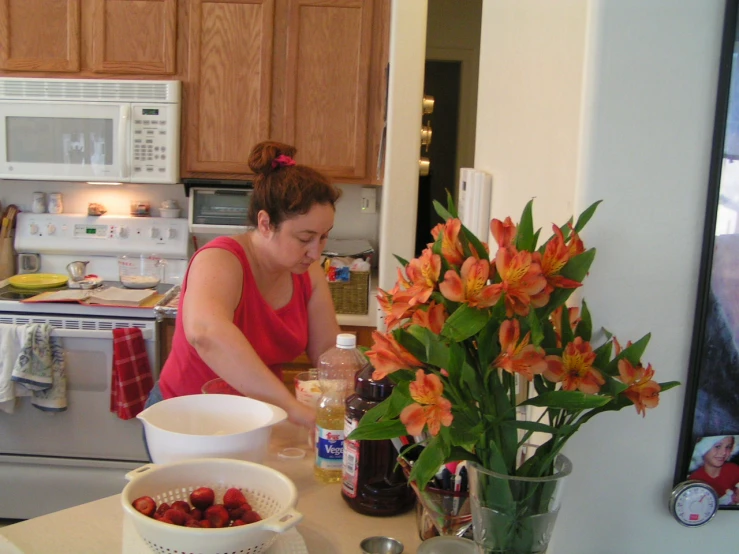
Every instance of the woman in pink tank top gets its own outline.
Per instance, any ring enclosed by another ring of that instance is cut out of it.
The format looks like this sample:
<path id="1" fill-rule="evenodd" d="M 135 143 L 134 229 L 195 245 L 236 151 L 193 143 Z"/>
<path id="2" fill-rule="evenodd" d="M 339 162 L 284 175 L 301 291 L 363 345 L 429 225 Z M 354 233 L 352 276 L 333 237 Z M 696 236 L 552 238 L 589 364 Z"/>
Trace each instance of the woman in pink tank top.
<path id="1" fill-rule="evenodd" d="M 281 143 L 264 142 L 253 147 L 248 164 L 256 175 L 248 215 L 250 230 L 243 234 L 215 239 L 198 250 L 191 260 L 183 283 L 171 351 L 147 405 L 166 398 L 200 393 L 203 383 L 219 376 L 243 394 L 278 406 L 286 410 L 291 422 L 312 427 L 316 413 L 295 399 L 281 381 L 281 366 L 305 351 L 314 364 L 322 353 L 333 345 L 339 330 L 329 289 L 322 269 L 318 263 L 334 221 L 335 205 L 341 193 L 323 174 L 293 161 L 295 148 Z"/>

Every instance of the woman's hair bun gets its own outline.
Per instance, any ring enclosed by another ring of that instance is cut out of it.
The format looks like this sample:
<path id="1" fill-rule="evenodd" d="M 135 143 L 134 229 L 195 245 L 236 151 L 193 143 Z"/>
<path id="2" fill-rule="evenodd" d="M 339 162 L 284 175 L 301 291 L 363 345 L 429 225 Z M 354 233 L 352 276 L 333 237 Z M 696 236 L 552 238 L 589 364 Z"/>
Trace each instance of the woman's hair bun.
<path id="1" fill-rule="evenodd" d="M 272 163 L 274 159 L 281 155 L 285 155 L 293 158 L 297 150 L 295 147 L 283 143 L 272 141 L 263 141 L 253 147 L 248 160 L 248 165 L 255 174 L 267 175 L 274 170 Z"/>

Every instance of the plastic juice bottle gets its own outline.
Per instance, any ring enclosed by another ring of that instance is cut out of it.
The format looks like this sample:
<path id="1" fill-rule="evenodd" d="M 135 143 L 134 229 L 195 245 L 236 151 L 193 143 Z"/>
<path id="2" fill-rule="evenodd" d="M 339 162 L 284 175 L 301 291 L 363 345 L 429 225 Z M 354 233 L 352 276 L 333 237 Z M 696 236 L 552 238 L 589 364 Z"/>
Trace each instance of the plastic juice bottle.
<path id="1" fill-rule="evenodd" d="M 415 503 L 415 495 L 397 462 L 398 453 L 390 440 L 365 440 L 361 441 L 345 439 L 344 446 L 342 489 L 342 497 L 353 510 L 362 514 L 377 516 L 389 516 L 402 513 L 412 508 Z M 366 412 L 391 395 L 394 384 L 388 377 L 381 380 L 372 380 L 373 367 L 368 364 L 357 374 L 355 392 L 346 399 L 345 437 L 355 429 Z"/>
<path id="2" fill-rule="evenodd" d="M 356 338 L 354 334 L 342 333 L 337 336 L 336 346 L 330 349 L 320 356 L 317 369 L 322 395 L 318 404 L 316 420 L 316 442 L 314 474 L 317 480 L 323 483 L 336 483 L 341 481 L 342 475 L 345 410 L 344 404 L 346 397 L 353 391 L 356 373 L 368 363 L 363 355 L 356 349 Z"/>

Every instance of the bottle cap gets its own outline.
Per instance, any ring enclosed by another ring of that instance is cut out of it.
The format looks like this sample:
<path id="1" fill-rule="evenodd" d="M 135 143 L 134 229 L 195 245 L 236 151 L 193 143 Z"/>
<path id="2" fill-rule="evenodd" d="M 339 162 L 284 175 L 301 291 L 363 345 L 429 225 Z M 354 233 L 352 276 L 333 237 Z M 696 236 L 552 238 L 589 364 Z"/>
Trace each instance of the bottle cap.
<path id="1" fill-rule="evenodd" d="M 356 347 L 356 335 L 349 333 L 341 333 L 337 335 L 336 347 L 344 349 L 351 349 Z"/>

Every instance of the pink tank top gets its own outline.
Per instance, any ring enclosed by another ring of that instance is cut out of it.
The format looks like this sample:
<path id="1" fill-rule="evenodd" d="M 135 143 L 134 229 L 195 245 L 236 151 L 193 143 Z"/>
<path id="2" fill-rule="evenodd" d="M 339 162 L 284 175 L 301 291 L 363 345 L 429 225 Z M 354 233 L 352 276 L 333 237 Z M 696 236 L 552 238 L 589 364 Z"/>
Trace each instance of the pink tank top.
<path id="1" fill-rule="evenodd" d="M 312 291 L 310 276 L 307 272 L 300 275 L 293 274 L 293 295 L 288 304 L 276 311 L 262 297 L 257 287 L 246 255 L 241 245 L 231 237 L 219 237 L 199 249 L 192 258 L 207 248 L 221 248 L 234 254 L 239 260 L 243 270 L 242 295 L 234 315 L 234 323 L 243 333 L 262 360 L 277 376 L 281 378 L 281 365 L 291 361 L 306 350 L 308 342 L 308 314 L 307 307 Z M 163 398 L 167 398 L 200 393 L 202 385 L 217 376 L 201 358 L 187 340 L 183 328 L 183 301 L 187 287 L 187 274 L 182 287 L 171 351 L 164 365 L 160 376 L 159 383 Z"/>

